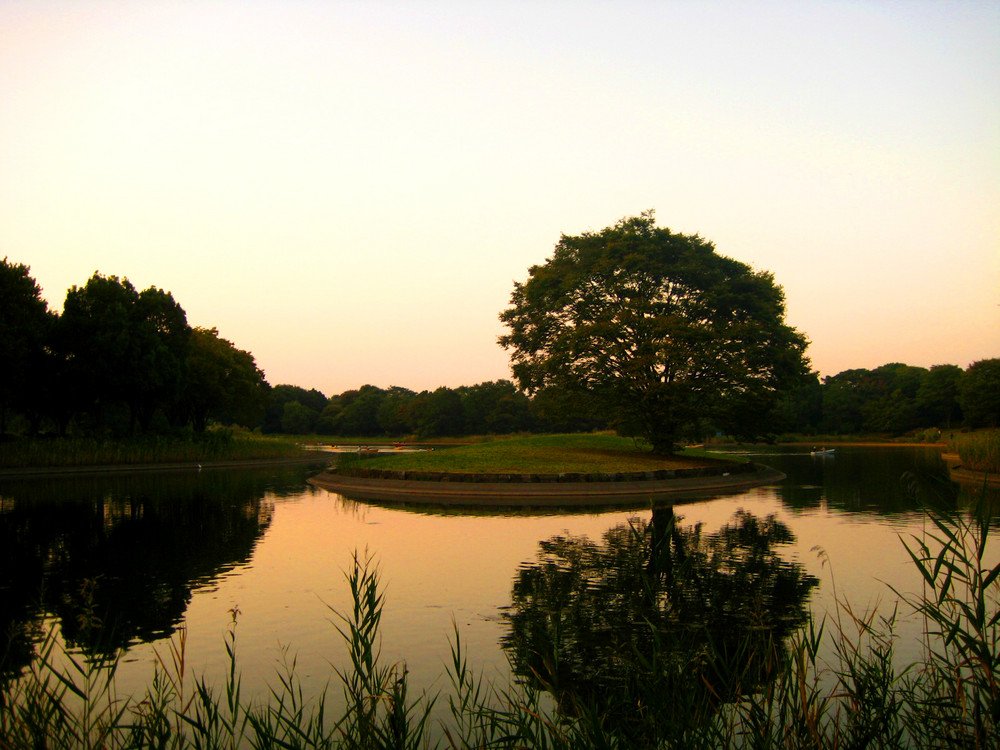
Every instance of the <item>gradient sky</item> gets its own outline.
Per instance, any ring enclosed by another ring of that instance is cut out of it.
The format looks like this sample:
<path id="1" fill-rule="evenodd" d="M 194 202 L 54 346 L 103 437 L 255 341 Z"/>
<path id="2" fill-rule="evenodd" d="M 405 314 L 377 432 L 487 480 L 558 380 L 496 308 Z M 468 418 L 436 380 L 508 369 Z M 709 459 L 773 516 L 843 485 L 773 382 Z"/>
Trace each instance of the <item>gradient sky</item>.
<path id="1" fill-rule="evenodd" d="M 52 309 L 61 310 L 66 291 L 98 271 L 171 291 L 194 325 L 210 327 L 253 354 L 271 384 L 291 383 L 333 394 L 368 383 L 430 389 L 509 377 L 508 355 L 495 343 L 513 282 L 550 256 L 561 233 L 578 234 L 654 208 L 659 225 L 711 239 L 720 253 L 772 272 L 787 294 L 787 321 L 808 336 L 813 367 L 823 375 L 899 361 L 914 365 L 958 364 L 1000 356 L 1000 2 L 642 2 L 447 1 L 433 2 L 45 2 L 0 0 L 0 257 L 29 265 Z"/>

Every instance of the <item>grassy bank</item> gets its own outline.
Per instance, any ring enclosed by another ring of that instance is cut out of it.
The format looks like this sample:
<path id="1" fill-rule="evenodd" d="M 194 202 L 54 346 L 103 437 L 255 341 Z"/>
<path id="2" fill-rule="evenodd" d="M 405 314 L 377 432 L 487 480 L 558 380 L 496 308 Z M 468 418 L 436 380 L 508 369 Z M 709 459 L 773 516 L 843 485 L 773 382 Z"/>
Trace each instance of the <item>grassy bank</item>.
<path id="1" fill-rule="evenodd" d="M 445 471 L 468 473 L 509 473 L 532 474 L 565 473 L 609 473 L 681 468 L 718 463 L 706 454 L 692 451 L 665 458 L 637 446 L 632 439 L 609 434 L 563 434 L 512 438 L 419 453 L 385 453 L 364 460 L 364 467 L 396 470 Z"/>
<path id="2" fill-rule="evenodd" d="M 406 665 L 380 661 L 380 620 L 387 599 L 374 561 L 359 557 L 345 577 L 354 601 L 349 613 L 332 613 L 352 667 L 331 673 L 333 690 L 314 697 L 304 697 L 292 658 L 276 673 L 268 702 L 253 702 L 242 696 L 235 619 L 224 641 L 230 670 L 220 686 L 192 674 L 185 662 L 185 631 L 158 650 L 156 675 L 144 695 L 120 696 L 115 688 L 116 657 L 104 662 L 72 659 L 62 668 L 52 638 L 44 642 L 30 672 L 0 689 L 0 748 L 19 748 L 410 748 L 435 747 L 458 748 L 998 748 L 1000 731 L 1000 566 L 983 568 L 981 559 L 991 559 L 989 519 L 928 515 L 929 533 L 904 542 L 926 586 L 922 596 L 899 594 L 902 603 L 922 615 L 926 631 L 921 658 L 901 671 L 893 664 L 895 614 L 858 613 L 846 601 L 829 621 L 808 623 L 784 649 L 763 645 L 770 656 L 764 674 L 739 672 L 740 653 L 718 651 L 710 639 L 693 662 L 672 661 L 655 640 L 641 651 L 632 643 L 619 643 L 622 666 L 630 676 L 623 684 L 588 702 L 572 698 L 573 684 L 559 686 L 560 702 L 548 699 L 555 685 L 521 683 L 498 685 L 478 675 L 467 662 L 456 625 L 444 693 L 409 695 Z M 686 697 L 685 686 L 704 677 L 711 686 L 704 705 L 674 710 Z M 563 656 L 558 647 L 545 656 L 554 675 Z M 447 704 L 446 718 L 430 720 L 433 705 Z M 833 663 L 823 663 L 818 656 L 823 646 L 832 645 Z M 763 647 L 757 637 L 747 649 Z"/>
<path id="3" fill-rule="evenodd" d="M 950 452 L 958 454 L 961 460 L 962 466 L 973 471 L 977 471 L 1000 474 L 1000 430 L 987 430 L 973 433 L 959 433 L 952 436 L 948 441 L 947 448 Z"/>
<path id="4" fill-rule="evenodd" d="M 126 439 L 66 438 L 42 439 L 17 439 L 0 444 L 0 468 L 110 466 L 167 463 L 205 462 L 283 458 L 299 456 L 302 452 L 294 441 L 226 430 L 213 430 L 200 435 L 174 436 L 145 436 Z"/>

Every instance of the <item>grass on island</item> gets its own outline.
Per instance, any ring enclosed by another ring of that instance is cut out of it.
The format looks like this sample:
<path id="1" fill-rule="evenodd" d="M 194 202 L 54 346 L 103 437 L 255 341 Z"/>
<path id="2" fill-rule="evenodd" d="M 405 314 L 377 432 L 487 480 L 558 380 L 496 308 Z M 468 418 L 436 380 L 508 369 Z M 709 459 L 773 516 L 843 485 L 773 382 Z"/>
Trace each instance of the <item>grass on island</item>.
<path id="1" fill-rule="evenodd" d="M 688 451 L 668 457 L 653 454 L 648 448 L 638 446 L 633 439 L 601 433 L 597 434 L 567 434 L 520 437 L 417 453 L 383 453 L 375 457 L 364 459 L 364 467 L 394 470 L 443 471 L 466 473 L 510 473 L 533 474 L 569 473 L 606 473 L 661 470 L 711 465 L 719 462 L 702 452 Z"/>

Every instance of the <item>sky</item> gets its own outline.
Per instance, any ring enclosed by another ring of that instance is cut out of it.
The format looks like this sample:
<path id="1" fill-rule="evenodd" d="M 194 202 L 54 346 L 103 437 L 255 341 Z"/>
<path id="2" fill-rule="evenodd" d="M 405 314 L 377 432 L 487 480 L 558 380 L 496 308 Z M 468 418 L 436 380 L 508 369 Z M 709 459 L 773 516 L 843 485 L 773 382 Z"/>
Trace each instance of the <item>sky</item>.
<path id="1" fill-rule="evenodd" d="M 652 208 L 660 226 L 712 240 L 719 253 L 772 273 L 787 295 L 786 321 L 808 337 L 811 366 L 823 376 L 895 362 L 926 367 L 1000 357 L 1000 2 L 850 2 L 503 0 L 156 2 L 0 0 L 0 257 L 28 265 L 50 307 L 60 312 L 67 290 L 99 272 L 170 291 L 195 326 L 209 327 L 254 356 L 271 384 L 295 384 L 331 395 L 368 383 L 422 390 L 510 378 L 508 353 L 496 343 L 513 284 L 550 256 L 561 235 L 595 231 Z"/>

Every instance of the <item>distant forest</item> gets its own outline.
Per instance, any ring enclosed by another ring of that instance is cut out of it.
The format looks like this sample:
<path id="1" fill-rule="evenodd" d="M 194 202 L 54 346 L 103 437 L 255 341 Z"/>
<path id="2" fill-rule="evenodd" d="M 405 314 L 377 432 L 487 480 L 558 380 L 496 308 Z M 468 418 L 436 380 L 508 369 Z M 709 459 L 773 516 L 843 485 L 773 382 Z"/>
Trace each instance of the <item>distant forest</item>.
<path id="1" fill-rule="evenodd" d="M 270 385 L 251 354 L 219 336 L 217 329 L 188 326 L 185 312 L 169 292 L 153 287 L 138 292 L 126 279 L 95 273 L 84 286 L 68 289 L 62 313 L 49 310 L 28 267 L 3 260 L 0 276 L 0 435 L 132 435 L 203 431 L 211 425 L 236 426 L 268 433 L 357 437 L 432 437 L 529 432 L 565 432 L 620 428 L 609 415 L 585 413 L 572 400 L 549 388 L 528 396 L 506 380 L 417 392 L 401 387 L 380 388 L 369 384 L 332 396 L 290 384 Z M 891 363 L 872 370 L 853 369 L 822 379 L 814 372 L 784 396 L 767 423 L 768 438 L 786 434 L 875 434 L 900 436 L 920 430 L 995 427 L 1000 423 L 1000 359 L 983 359 L 965 369 L 947 364 L 927 368 Z M 688 426 L 691 440 L 715 434 L 714 426 L 708 422 Z"/>
<path id="2" fill-rule="evenodd" d="M 273 432 L 351 436 L 414 435 L 423 437 L 524 432 L 564 432 L 616 427 L 609 419 L 577 412 L 556 393 L 544 390 L 529 398 L 507 380 L 451 389 L 444 387 L 419 393 L 399 387 L 384 389 L 369 385 L 328 398 L 323 393 L 288 385 L 271 388 L 263 430 Z M 955 365 L 939 365 L 927 368 L 891 363 L 872 370 L 854 369 L 821 379 L 814 372 L 783 398 L 770 421 L 770 437 L 784 434 L 879 435 L 900 436 L 930 428 L 947 429 L 995 427 L 1000 423 L 1000 359 L 981 360 L 965 370 Z M 712 424 L 691 425 L 690 439 L 700 439 L 715 433 Z"/>

